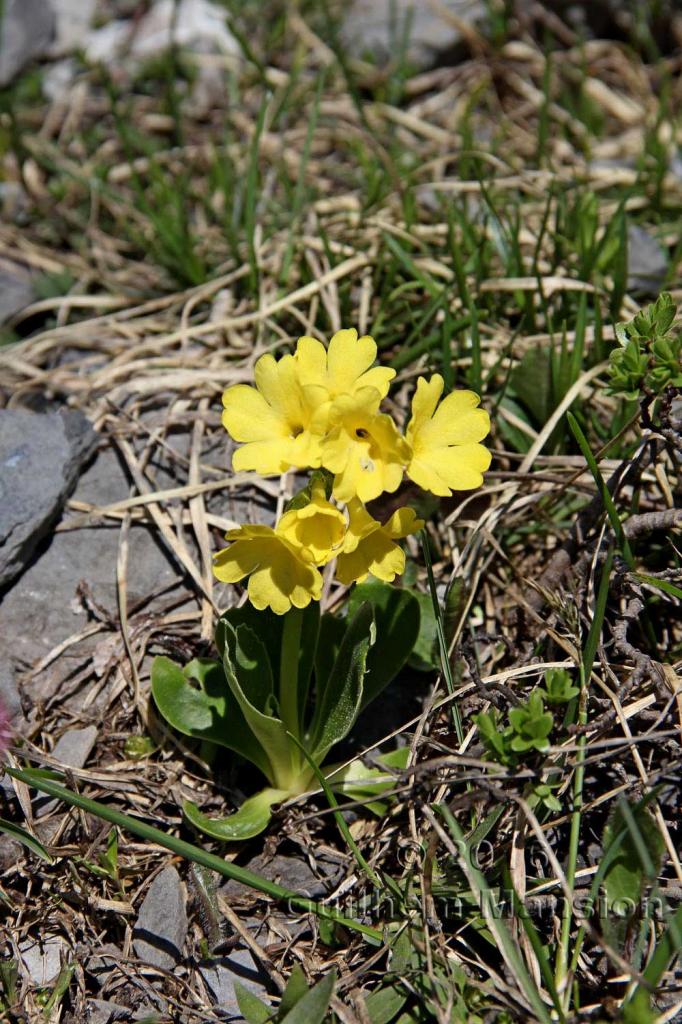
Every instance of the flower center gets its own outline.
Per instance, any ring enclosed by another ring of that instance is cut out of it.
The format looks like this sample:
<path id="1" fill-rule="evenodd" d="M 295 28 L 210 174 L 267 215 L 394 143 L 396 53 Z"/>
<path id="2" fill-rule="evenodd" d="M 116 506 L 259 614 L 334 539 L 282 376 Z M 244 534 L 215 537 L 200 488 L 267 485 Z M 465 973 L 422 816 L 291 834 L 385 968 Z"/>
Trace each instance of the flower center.
<path id="1" fill-rule="evenodd" d="M 296 424 L 291 427 L 291 437 L 295 439 L 303 433 L 304 429 L 305 428 L 301 425 Z"/>
<path id="2" fill-rule="evenodd" d="M 369 434 L 365 429 L 361 428 L 357 428 L 355 431 L 356 437 L 363 440 L 369 438 Z"/>

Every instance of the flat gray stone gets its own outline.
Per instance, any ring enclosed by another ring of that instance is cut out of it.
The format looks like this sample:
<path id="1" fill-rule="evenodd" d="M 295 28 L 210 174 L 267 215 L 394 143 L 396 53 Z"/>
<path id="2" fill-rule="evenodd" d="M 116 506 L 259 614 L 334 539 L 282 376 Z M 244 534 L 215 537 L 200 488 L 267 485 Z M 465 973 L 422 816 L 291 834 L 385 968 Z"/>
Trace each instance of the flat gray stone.
<path id="1" fill-rule="evenodd" d="M 34 984 L 39 987 L 46 986 L 57 978 L 61 969 L 61 958 L 62 950 L 66 949 L 64 940 L 58 936 L 49 936 L 39 941 L 29 938 L 20 943 L 19 950 L 24 967 Z"/>
<path id="2" fill-rule="evenodd" d="M 219 957 L 199 965 L 199 971 L 213 1001 L 228 1018 L 236 1017 L 241 1018 L 234 987 L 236 981 L 267 1002 L 267 990 L 264 983 L 265 978 L 257 963 L 249 950 L 242 948 L 238 948 L 228 956 Z"/>
<path id="3" fill-rule="evenodd" d="M 80 412 L 68 410 L 46 414 L 14 409 L 0 409 L 0 589 L 6 586 L 24 569 L 39 542 L 61 511 L 64 502 L 76 483 L 82 466 L 96 444 L 97 437 L 89 422 Z"/>
<path id="4" fill-rule="evenodd" d="M 455 46 L 463 38 L 458 25 L 432 8 L 425 0 L 355 0 L 347 10 L 341 29 L 341 39 L 355 56 L 369 54 L 382 63 L 394 57 L 403 40 L 405 33 L 409 31 L 405 53 L 409 62 L 418 69 L 424 69 L 432 65 L 438 54 Z M 459 21 L 473 26 L 485 12 L 485 7 L 481 0 L 441 0 L 441 6 Z"/>
<path id="5" fill-rule="evenodd" d="M 125 1020 L 129 1019 L 130 1015 L 130 1009 L 117 1003 L 99 999 L 90 999 L 86 1005 L 86 1018 L 87 1024 L 113 1024 L 114 1021 Z"/>
<path id="6" fill-rule="evenodd" d="M 316 863 L 323 878 L 314 873 L 303 856 L 293 856 L 277 854 L 273 857 L 261 854 L 249 861 L 248 868 L 268 880 L 280 884 L 298 894 L 313 899 L 318 899 L 324 897 L 343 874 L 345 870 L 341 864 L 320 858 Z M 219 891 L 228 901 L 253 900 L 253 890 L 234 880 L 229 880 Z"/>
<path id="7" fill-rule="evenodd" d="M 50 3 L 45 0 L 4 0 L 4 11 L 0 28 L 0 86 L 4 87 L 33 59 L 44 55 L 48 49 L 53 37 L 55 22 L 54 12 Z"/>
<path id="8" fill-rule="evenodd" d="M 169 865 L 153 881 L 140 908 L 134 931 L 133 944 L 137 956 L 148 964 L 169 971 L 173 969 L 181 958 L 188 927 L 185 887 L 175 867 Z"/>
<path id="9" fill-rule="evenodd" d="M 84 609 L 75 599 L 80 581 L 87 583 L 95 600 L 113 616 L 117 616 L 117 593 L 116 572 L 120 526 L 110 520 L 84 520 L 82 528 L 54 533 L 50 541 L 0 600 L 0 632 L 17 668 L 30 667 L 58 644 L 85 628 L 88 623 Z M 157 542 L 151 529 L 142 525 L 133 525 L 130 530 L 127 587 L 130 606 L 177 579 L 181 572 Z M 130 483 L 114 451 L 105 448 L 80 476 L 73 495 L 75 499 L 98 506 L 111 504 L 129 497 Z M 50 670 L 24 689 L 31 699 L 42 700 L 50 697 Z M 102 642 L 101 635 L 67 650 L 61 661 L 82 660 L 84 650 L 91 651 Z M 75 517 L 66 513 L 65 522 Z"/>
<path id="10" fill-rule="evenodd" d="M 628 291 L 652 296 L 659 294 L 668 272 L 669 259 L 662 246 L 650 233 L 640 226 L 632 224 L 628 226 L 628 264 L 627 287 Z"/>
<path id="11" fill-rule="evenodd" d="M 76 768 L 83 768 L 95 744 L 99 729 L 94 725 L 82 728 L 72 729 L 64 733 L 57 742 L 52 752 L 52 757 L 65 766 Z"/>

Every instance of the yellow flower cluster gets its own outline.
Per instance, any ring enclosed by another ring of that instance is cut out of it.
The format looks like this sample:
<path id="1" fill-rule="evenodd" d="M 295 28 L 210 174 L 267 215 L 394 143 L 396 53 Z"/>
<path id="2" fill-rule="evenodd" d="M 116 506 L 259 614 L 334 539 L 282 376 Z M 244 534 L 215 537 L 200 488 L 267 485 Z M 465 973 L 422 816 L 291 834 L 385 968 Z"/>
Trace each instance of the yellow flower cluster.
<path id="1" fill-rule="evenodd" d="M 333 336 L 327 348 L 312 336 L 299 338 L 295 352 L 278 359 L 266 354 L 255 363 L 255 386 L 235 385 L 224 392 L 222 425 L 240 446 L 232 456 L 235 471 L 254 471 L 262 476 L 277 475 L 291 469 L 323 469 L 333 476 L 332 504 L 321 479 L 313 478 L 308 503 L 285 512 L 274 528 L 246 525 L 226 534 L 231 546 L 216 555 L 214 571 L 220 581 L 235 583 L 249 575 L 248 595 L 255 608 L 271 607 L 279 615 L 320 597 L 322 585 L 320 568 L 336 557 L 336 576 L 343 584 L 364 580 L 369 573 L 389 583 L 404 570 L 405 555 L 396 542 L 424 525 L 411 508 L 401 508 L 383 525 L 372 517 L 364 505 L 385 492 L 396 492 L 405 474 L 420 487 L 441 496 L 480 486 L 491 459 L 488 450 L 479 443 L 489 432 L 489 418 L 473 392 L 457 390 L 442 400 L 443 377 L 419 378 L 404 438 L 389 414 L 379 411 L 396 371 L 373 364 L 378 353 L 374 339 L 344 329 Z"/>

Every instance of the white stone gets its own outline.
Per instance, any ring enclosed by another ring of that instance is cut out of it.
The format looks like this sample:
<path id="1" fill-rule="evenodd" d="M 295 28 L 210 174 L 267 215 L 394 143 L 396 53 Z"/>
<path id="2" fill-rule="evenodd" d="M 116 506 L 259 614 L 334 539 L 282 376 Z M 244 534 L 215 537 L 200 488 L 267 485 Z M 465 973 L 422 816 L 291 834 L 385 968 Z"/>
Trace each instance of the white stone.
<path id="1" fill-rule="evenodd" d="M 474 25 L 484 13 L 484 4 L 479 0 L 356 0 L 350 6 L 341 29 L 341 37 L 351 56 L 360 57 L 370 51 L 378 61 L 384 62 L 395 56 L 396 47 L 400 46 L 409 23 L 409 34 L 406 50 L 407 59 L 419 69 L 429 67 L 437 54 L 457 44 L 463 38 L 456 20 L 466 25 Z"/>

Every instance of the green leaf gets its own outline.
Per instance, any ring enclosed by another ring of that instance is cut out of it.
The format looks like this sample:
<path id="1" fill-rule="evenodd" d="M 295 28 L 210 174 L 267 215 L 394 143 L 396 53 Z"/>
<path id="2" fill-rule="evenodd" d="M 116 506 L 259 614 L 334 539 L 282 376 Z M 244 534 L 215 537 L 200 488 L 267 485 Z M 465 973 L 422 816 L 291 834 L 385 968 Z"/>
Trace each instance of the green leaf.
<path id="1" fill-rule="evenodd" d="M 420 625 L 420 607 L 417 598 L 410 592 L 379 581 L 374 581 L 356 585 L 349 601 L 349 615 L 353 614 L 365 602 L 373 608 L 376 631 L 376 638 L 368 654 L 361 706 L 365 707 L 380 694 L 405 664 L 417 641 Z"/>
<path id="2" fill-rule="evenodd" d="M 346 621 L 338 615 L 325 614 L 321 617 L 320 624 L 319 640 L 315 657 L 315 672 L 316 684 L 318 693 L 323 691 L 331 675 L 347 625 Z"/>
<path id="3" fill-rule="evenodd" d="M 234 985 L 234 990 L 240 1012 L 247 1023 L 248 1024 L 263 1024 L 270 1019 L 272 1012 L 271 1008 L 237 980 L 235 978 Z"/>
<path id="4" fill-rule="evenodd" d="M 286 1015 L 300 1000 L 309 990 L 306 978 L 300 964 L 295 964 L 292 970 L 281 998 L 280 1004 L 278 1010 L 278 1017 Z"/>
<path id="5" fill-rule="evenodd" d="M 225 629 L 228 624 L 235 629 L 242 625 L 247 626 L 264 645 L 267 651 L 267 657 L 274 679 L 278 677 L 280 662 L 284 617 L 276 615 L 268 609 L 259 612 L 248 602 L 241 607 L 229 609 L 221 616 L 216 627 L 215 639 L 220 657 L 223 657 L 225 642 Z M 301 636 L 299 650 L 299 670 L 298 677 L 299 699 L 304 706 L 314 664 L 320 626 L 320 613 L 319 602 L 312 601 L 307 607 L 299 612 L 302 616 Z"/>
<path id="6" fill-rule="evenodd" d="M 227 683 L 224 671 L 218 662 L 206 659 L 195 659 L 182 669 L 168 658 L 160 656 L 154 659 L 151 675 L 153 696 L 160 714 L 176 731 L 193 738 L 210 741 L 232 750 L 253 763 L 268 777 L 270 766 L 267 756 L 248 726 L 245 718 Z"/>
<path id="7" fill-rule="evenodd" d="M 265 647 L 258 636 L 246 624 L 236 627 L 237 640 L 233 652 L 234 666 L 241 690 L 251 705 L 264 715 L 276 714 L 273 675 Z"/>
<path id="8" fill-rule="evenodd" d="M 440 657 L 438 643 L 438 635 L 437 620 L 430 595 L 420 592 L 413 592 L 413 596 L 417 599 L 420 611 L 420 624 L 418 636 L 408 660 L 409 666 L 419 671 L 431 671 L 440 667 Z"/>
<path id="9" fill-rule="evenodd" d="M 266 657 L 264 647 L 247 626 L 240 626 L 236 629 L 227 621 L 224 627 L 224 639 L 223 664 L 227 681 L 250 731 L 266 753 L 269 763 L 267 776 L 276 788 L 291 792 L 296 791 L 296 779 L 298 775 L 293 763 L 298 764 L 298 757 L 292 758 L 297 752 L 293 747 L 281 720 L 265 713 L 254 705 L 242 688 L 237 666 L 249 664 L 259 651 L 262 658 Z"/>
<path id="10" fill-rule="evenodd" d="M 395 787 L 396 781 L 388 769 L 405 769 L 411 748 L 405 746 L 381 756 L 378 761 L 387 768 L 365 766 L 361 760 L 356 760 L 327 776 L 327 780 L 334 791 L 341 792 L 345 798 L 364 803 L 365 808 L 379 816 L 385 813 L 387 806 L 386 801 L 379 800 L 381 794 Z"/>
<path id="11" fill-rule="evenodd" d="M 365 997 L 365 1005 L 372 1024 L 389 1024 L 401 1010 L 407 999 L 407 992 L 397 983 L 377 990 Z"/>
<path id="12" fill-rule="evenodd" d="M 536 347 L 527 351 L 511 373 L 510 380 L 515 395 L 529 411 L 535 425 L 544 425 L 552 412 L 551 364 L 549 351 L 544 347 Z"/>
<path id="13" fill-rule="evenodd" d="M 646 806 L 622 801 L 617 802 L 608 819 L 603 838 L 603 851 L 605 858 L 618 843 L 617 852 L 605 873 L 602 883 L 606 899 L 606 913 L 602 920 L 603 931 L 612 943 L 622 948 L 627 932 L 629 923 L 637 912 L 646 881 L 654 882 L 660 868 L 664 847 L 664 843 L 655 821 Z"/>
<path id="14" fill-rule="evenodd" d="M 363 604 L 351 621 L 344 635 L 332 672 L 318 693 L 318 701 L 311 726 L 309 748 L 316 763 L 320 764 L 330 749 L 348 733 L 357 718 L 361 705 L 368 653 L 376 635 L 372 607 L 368 604 Z"/>
<path id="15" fill-rule="evenodd" d="M 545 686 L 538 691 L 550 705 L 562 705 L 568 703 L 580 693 L 579 687 L 573 685 L 570 674 L 563 668 L 546 670 L 544 680 Z"/>
<path id="16" fill-rule="evenodd" d="M 48 863 L 52 863 L 53 859 L 39 840 L 38 840 L 26 830 L 12 822 L 0 818 L 0 831 L 6 834 L 11 838 L 25 846 L 33 853 L 40 858 Z"/>
<path id="17" fill-rule="evenodd" d="M 198 829 L 211 837 L 224 841 L 242 841 L 253 837 L 263 832 L 270 822 L 273 806 L 291 795 L 286 791 L 272 788 L 267 788 L 246 800 L 236 812 L 224 818 L 210 818 L 202 813 L 194 803 L 188 801 L 183 804 L 183 811 L 188 821 Z"/>
<path id="18" fill-rule="evenodd" d="M 281 1024 L 322 1024 L 328 1010 L 336 980 L 336 973 L 332 971 L 316 985 L 302 996 L 293 1007 L 281 1020 Z"/>

